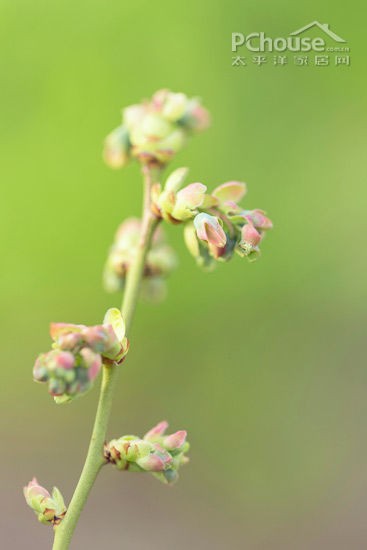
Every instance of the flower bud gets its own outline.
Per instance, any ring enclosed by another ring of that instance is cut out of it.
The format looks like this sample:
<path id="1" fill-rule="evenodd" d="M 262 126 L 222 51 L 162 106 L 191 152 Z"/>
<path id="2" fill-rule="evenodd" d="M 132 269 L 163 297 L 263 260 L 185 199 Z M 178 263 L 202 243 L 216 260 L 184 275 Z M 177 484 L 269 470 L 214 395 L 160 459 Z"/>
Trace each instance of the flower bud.
<path id="1" fill-rule="evenodd" d="M 265 216 L 265 212 L 258 209 L 250 211 L 243 211 L 242 214 L 245 219 L 256 228 L 263 230 L 272 229 L 273 225 L 271 220 Z"/>
<path id="2" fill-rule="evenodd" d="M 80 355 L 82 359 L 82 364 L 87 370 L 88 378 L 90 382 L 94 381 L 94 380 L 98 375 L 100 371 L 102 364 L 102 359 L 100 355 L 95 353 L 90 349 L 86 347 L 80 350 Z"/>
<path id="3" fill-rule="evenodd" d="M 211 244 L 222 249 L 225 245 L 227 240 L 226 235 L 220 223 L 218 218 L 205 213 L 200 213 L 195 217 L 194 222 L 198 238 Z"/>
<path id="4" fill-rule="evenodd" d="M 142 123 L 147 112 L 147 106 L 144 104 L 135 104 L 123 109 L 123 121 L 124 125 L 130 133 L 135 127 L 138 127 Z"/>
<path id="5" fill-rule="evenodd" d="M 121 225 L 116 234 L 115 241 L 110 251 L 104 270 L 104 286 L 107 291 L 114 291 L 123 288 L 126 276 L 135 258 L 139 244 L 141 229 L 141 221 L 135 218 L 129 218 Z M 168 277 L 177 266 L 177 256 L 175 252 L 166 242 L 163 230 L 159 227 L 155 232 L 150 250 L 147 255 L 143 275 L 144 278 L 141 291 L 143 296 L 154 301 L 158 301 L 165 296 L 165 288 L 164 279 Z"/>
<path id="6" fill-rule="evenodd" d="M 145 471 L 152 472 L 156 472 L 165 470 L 167 466 L 172 460 L 171 456 L 165 452 L 154 451 L 147 456 L 146 456 L 136 461 L 139 467 Z"/>
<path id="7" fill-rule="evenodd" d="M 218 200 L 220 205 L 228 202 L 232 202 L 236 204 L 243 198 L 246 193 L 246 184 L 241 182 L 234 181 L 230 181 L 222 184 L 215 188 L 211 195 Z"/>
<path id="8" fill-rule="evenodd" d="M 161 90 L 156 92 L 150 101 L 145 101 L 140 104 L 128 107 L 123 110 L 123 125 L 110 134 L 106 140 L 104 157 L 109 165 L 117 168 L 125 165 L 130 156 L 137 158 L 142 164 L 153 164 L 164 165 L 172 159 L 174 155 L 184 147 L 188 135 L 195 131 L 199 131 L 207 127 L 209 120 L 209 115 L 197 99 L 191 100 L 183 93 L 173 93 L 168 90 Z"/>
<path id="9" fill-rule="evenodd" d="M 200 183 L 192 183 L 177 192 L 174 206 L 171 215 L 174 219 L 181 221 L 185 221 L 192 218 L 197 213 L 197 209 L 203 202 L 206 190 L 206 186 Z"/>
<path id="10" fill-rule="evenodd" d="M 145 434 L 144 439 L 150 441 L 155 441 L 161 437 L 165 432 L 169 426 L 167 421 L 162 421 L 152 428 Z"/>
<path id="11" fill-rule="evenodd" d="M 210 124 L 210 116 L 208 111 L 200 104 L 200 99 L 194 98 L 188 102 L 186 111 L 181 121 L 184 126 L 189 130 L 195 132 L 200 132 L 208 128 Z"/>
<path id="12" fill-rule="evenodd" d="M 83 340 L 82 331 L 85 328 L 84 325 L 80 325 L 64 323 L 50 323 L 50 333 L 51 337 L 54 341 L 56 346 L 61 349 L 66 350 L 71 350 L 80 345 Z"/>
<path id="13" fill-rule="evenodd" d="M 112 168 L 120 168 L 124 166 L 128 163 L 130 150 L 129 136 L 127 130 L 124 126 L 120 126 L 112 131 L 105 139 L 103 156 L 106 163 Z"/>
<path id="14" fill-rule="evenodd" d="M 162 107 L 162 114 L 166 119 L 174 122 L 182 118 L 186 110 L 187 106 L 187 97 L 182 93 L 169 93 Z"/>
<path id="15" fill-rule="evenodd" d="M 62 520 L 66 513 L 66 507 L 62 496 L 59 490 L 55 487 L 53 488 L 52 495 L 44 488 L 38 484 L 37 478 L 33 478 L 23 490 L 26 501 L 29 507 L 33 509 L 41 523 L 47 524 L 58 525 Z"/>
<path id="16" fill-rule="evenodd" d="M 164 447 L 168 450 L 170 451 L 178 449 L 183 446 L 186 440 L 187 434 L 187 432 L 183 430 L 176 432 L 165 437 L 163 441 Z"/>
<path id="17" fill-rule="evenodd" d="M 145 471 L 153 473 L 157 478 L 166 483 L 173 483 L 178 477 L 177 470 L 188 460 L 184 453 L 188 451 L 189 446 L 186 440 L 186 431 L 181 431 L 168 435 L 164 435 L 168 426 L 167 422 L 163 421 L 147 432 L 143 439 L 140 439 L 135 436 L 125 436 L 119 439 L 111 441 L 105 445 L 105 454 L 106 461 L 115 464 L 118 469 L 139 472 Z"/>
<path id="18" fill-rule="evenodd" d="M 141 145 L 147 139 L 158 141 L 160 139 L 165 138 L 171 134 L 174 128 L 169 121 L 159 114 L 151 113 L 152 114 L 147 114 L 144 118 L 137 134 L 140 139 L 134 139 L 134 136 L 132 136 L 132 141 L 133 145 Z"/>
<path id="19" fill-rule="evenodd" d="M 52 351 L 39 355 L 34 365 L 33 374 L 35 381 L 47 383 L 49 392 L 57 403 L 65 403 L 78 396 L 87 392 L 92 386 L 101 369 L 103 362 L 107 364 L 115 363 L 120 364 L 128 352 L 129 345 L 125 333 L 125 325 L 119 310 L 113 308 L 106 313 L 104 324 L 90 327 L 63 323 L 51 323 L 50 332 L 54 342 Z"/>
<path id="20" fill-rule="evenodd" d="M 85 342 L 89 345 L 92 350 L 98 353 L 108 356 L 112 349 L 112 357 L 116 356 L 120 349 L 120 345 L 116 335 L 111 325 L 95 325 L 97 326 L 87 327 L 83 330 L 83 338 Z"/>
<path id="21" fill-rule="evenodd" d="M 195 216 L 193 224 L 186 222 L 184 230 L 184 238 L 187 247 L 200 266 L 206 269 L 214 268 L 216 261 L 225 262 L 232 258 L 234 252 L 251 260 L 255 259 L 261 254 L 258 246 L 266 229 L 272 228 L 272 223 L 262 210 L 243 210 L 238 204 L 246 192 L 246 184 L 236 181 L 230 181 L 220 185 L 210 194 L 203 194 L 203 199 L 198 207 L 199 213 Z M 177 192 L 175 197 L 170 197 L 171 207 L 169 203 L 162 205 L 168 208 L 170 206 L 169 216 L 174 219 L 177 209 L 177 197 L 181 192 L 186 199 L 186 188 Z M 162 192 L 157 203 L 162 200 Z M 165 217 L 162 207 L 162 217 Z M 190 188 L 187 193 L 190 197 Z M 187 217 L 185 221 L 191 219 Z M 192 208 L 191 213 L 195 212 Z"/>
<path id="22" fill-rule="evenodd" d="M 181 189 L 180 188 L 186 176 L 187 172 L 187 168 L 180 168 L 172 173 L 167 180 L 162 192 L 160 183 L 153 186 L 151 196 L 153 204 L 153 210 L 155 214 L 174 224 L 186 221 L 192 219 L 198 212 L 198 208 L 202 206 L 206 197 L 206 186 L 201 183 L 193 183 L 188 185 Z"/>
<path id="23" fill-rule="evenodd" d="M 258 246 L 261 240 L 261 235 L 255 228 L 252 224 L 247 224 L 242 227 L 241 232 L 241 239 L 239 243 L 239 248 L 241 253 L 247 257 L 252 260 L 256 259 L 260 252 Z"/>
<path id="24" fill-rule="evenodd" d="M 242 239 L 240 244 L 243 243 L 247 244 L 253 247 L 255 247 L 259 244 L 261 240 L 261 236 L 259 233 L 252 224 L 247 224 L 242 227 L 241 235 Z"/>
<path id="25" fill-rule="evenodd" d="M 214 269 L 215 262 L 209 252 L 209 248 L 198 238 L 194 223 L 189 222 L 184 225 L 184 239 L 186 246 L 191 254 L 195 259 L 198 265 L 207 271 Z"/>

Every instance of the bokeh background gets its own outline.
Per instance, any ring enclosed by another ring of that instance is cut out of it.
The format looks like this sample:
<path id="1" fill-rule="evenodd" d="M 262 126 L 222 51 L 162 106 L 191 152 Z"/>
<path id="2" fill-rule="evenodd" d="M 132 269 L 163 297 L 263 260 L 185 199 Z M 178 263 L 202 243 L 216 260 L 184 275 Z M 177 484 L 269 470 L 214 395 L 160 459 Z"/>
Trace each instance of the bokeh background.
<path id="1" fill-rule="evenodd" d="M 43 386 L 32 383 L 31 371 L 35 355 L 49 347 L 48 324 L 50 320 L 99 323 L 107 307 L 120 303 L 120 296 L 106 296 L 101 287 L 101 270 L 115 229 L 125 216 L 139 213 L 141 190 L 139 170 L 135 164 L 118 173 L 107 168 L 100 159 L 103 137 L 120 122 L 120 108 L 165 87 L 203 97 L 214 118 L 211 130 L 192 140 L 173 166 L 190 165 L 192 180 L 214 185 L 233 178 L 248 182 L 247 208 L 265 208 L 276 224 L 264 242 L 262 259 L 253 265 L 237 258 L 210 274 L 201 273 L 185 250 L 180 227 L 169 227 L 169 237 L 180 253 L 180 268 L 169 280 L 169 299 L 160 306 L 140 304 L 131 340 L 133 345 L 119 382 L 109 434 L 141 433 L 165 417 L 174 429 L 187 427 L 192 445 L 191 462 L 174 488 L 167 488 L 149 476 L 126 475 L 107 468 L 100 476 L 78 526 L 72 548 L 193 549 L 307 550 L 312 549 L 364 549 L 367 545 L 367 483 L 365 329 L 366 324 L 365 243 L 366 186 L 361 184 L 366 152 L 365 130 L 364 7 L 355 0 L 345 5 L 313 0 L 307 2 L 236 0 L 204 2 L 95 1 L 0 0 L 0 166 L 2 189 L 0 224 L 1 244 L 1 442 L 2 548 L 51 548 L 52 531 L 39 524 L 22 499 L 21 487 L 35 474 L 45 486 L 58 485 L 68 500 L 79 475 L 88 442 L 98 390 L 67 406 L 55 406 Z M 265 31 L 269 36 L 282 36 L 316 19 L 330 24 L 351 46 L 351 67 L 253 66 L 232 68 L 231 32 Z"/>

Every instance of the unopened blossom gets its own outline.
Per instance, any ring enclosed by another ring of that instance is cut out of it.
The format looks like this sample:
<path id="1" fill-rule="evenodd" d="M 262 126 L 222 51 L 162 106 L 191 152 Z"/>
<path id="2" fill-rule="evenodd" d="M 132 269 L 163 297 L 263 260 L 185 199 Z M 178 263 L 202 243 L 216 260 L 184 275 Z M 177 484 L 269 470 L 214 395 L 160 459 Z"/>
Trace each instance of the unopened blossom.
<path id="1" fill-rule="evenodd" d="M 39 355 L 34 365 L 33 374 L 35 380 L 47 384 L 49 393 L 53 396 L 57 403 L 63 403 L 69 401 L 73 398 L 86 392 L 91 388 L 100 371 L 103 364 L 121 363 L 127 354 L 128 348 L 128 341 L 125 335 L 125 326 L 120 311 L 113 307 L 107 312 L 102 325 L 90 326 L 61 323 L 51 323 L 50 334 L 53 341 L 52 350 Z"/>
<path id="2" fill-rule="evenodd" d="M 243 226 L 241 230 L 241 238 L 238 245 L 243 254 L 252 258 L 258 254 L 259 250 L 258 246 L 261 241 L 261 235 L 253 225 L 249 223 Z"/>
<path id="3" fill-rule="evenodd" d="M 218 217 L 210 215 L 206 213 L 202 212 L 195 217 L 194 222 L 198 238 L 217 248 L 224 248 L 226 241 L 226 235 L 220 222 Z"/>
<path id="4" fill-rule="evenodd" d="M 200 266 L 206 269 L 212 269 L 217 261 L 229 261 L 235 252 L 241 256 L 245 256 L 253 262 L 260 254 L 259 244 L 264 236 L 265 231 L 272 228 L 272 223 L 263 210 L 244 210 L 239 203 L 246 193 L 247 188 L 245 183 L 237 181 L 229 181 L 218 186 L 209 194 L 205 194 L 203 202 L 198 208 L 198 212 L 193 221 L 185 224 L 184 236 L 187 247 Z"/>
<path id="5" fill-rule="evenodd" d="M 105 289 L 109 292 L 115 292 L 123 289 L 127 274 L 135 258 L 138 248 L 141 232 L 141 221 L 137 218 L 129 218 L 121 224 L 116 233 L 114 242 L 111 248 L 105 265 L 103 277 Z M 143 274 L 142 295 L 147 298 L 154 301 L 158 301 L 164 297 L 166 292 L 166 285 L 165 280 L 177 266 L 177 256 L 174 250 L 167 244 L 163 229 L 158 227 L 153 237 L 152 244 L 146 258 L 145 266 Z"/>
<path id="6" fill-rule="evenodd" d="M 215 260 L 209 251 L 207 244 L 202 241 L 198 238 L 196 230 L 193 222 L 187 222 L 184 227 L 184 240 L 187 248 L 190 253 L 195 259 L 198 265 L 206 271 L 210 271 L 215 268 Z"/>
<path id="7" fill-rule="evenodd" d="M 169 222 L 174 224 L 187 221 L 192 219 L 204 205 L 207 187 L 199 182 L 189 184 L 182 188 L 182 185 L 187 175 L 188 170 L 185 168 L 179 168 L 172 173 L 167 180 L 162 189 L 160 182 L 154 185 L 152 191 L 152 209 L 155 214 Z"/>
<path id="8" fill-rule="evenodd" d="M 228 205 L 238 204 L 245 195 L 247 190 L 246 184 L 242 182 L 234 181 L 230 181 L 220 185 L 215 188 L 211 194 L 217 201 L 217 205 L 223 208 Z"/>
<path id="9" fill-rule="evenodd" d="M 126 165 L 129 160 L 130 143 L 127 129 L 123 125 L 114 130 L 106 137 L 105 141 L 103 154 L 105 162 L 112 168 L 120 168 Z"/>
<path id="10" fill-rule="evenodd" d="M 59 490 L 55 486 L 53 489 L 51 494 L 43 487 L 38 482 L 36 478 L 33 478 L 23 490 L 25 499 L 28 505 L 36 514 L 40 522 L 46 524 L 57 525 L 61 522 L 67 511 L 63 498 Z"/>
<path id="11" fill-rule="evenodd" d="M 208 113 L 197 98 L 192 99 L 181 93 L 174 93 L 168 90 L 158 90 L 150 100 L 125 108 L 122 113 L 122 124 L 108 135 L 105 142 L 104 157 L 107 164 L 114 168 L 122 167 L 132 158 L 136 158 L 140 163 L 147 164 L 165 165 L 183 148 L 191 134 L 202 131 L 208 127 L 210 121 Z"/>
<path id="12" fill-rule="evenodd" d="M 256 228 L 262 231 L 272 229 L 273 225 L 271 220 L 266 216 L 264 211 L 258 209 L 254 210 L 245 210 L 241 212 L 241 215 L 250 223 Z"/>
<path id="13" fill-rule="evenodd" d="M 167 422 L 163 421 L 153 428 L 142 438 L 131 435 L 112 440 L 105 445 L 105 455 L 106 461 L 115 464 L 119 470 L 127 470 L 137 472 L 150 472 L 160 480 L 166 483 L 171 483 L 177 480 L 178 476 L 178 470 L 182 464 L 185 464 L 188 460 L 185 454 L 189 450 L 189 445 L 186 440 L 186 431 L 181 430 L 172 434 L 165 435 L 168 426 Z"/>

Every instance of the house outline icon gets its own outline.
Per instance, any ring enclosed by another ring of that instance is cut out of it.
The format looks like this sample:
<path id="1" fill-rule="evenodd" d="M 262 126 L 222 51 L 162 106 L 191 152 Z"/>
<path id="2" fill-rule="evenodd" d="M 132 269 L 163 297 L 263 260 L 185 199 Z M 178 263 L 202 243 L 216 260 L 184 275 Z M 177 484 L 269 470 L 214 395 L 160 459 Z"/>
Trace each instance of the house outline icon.
<path id="1" fill-rule="evenodd" d="M 335 41 L 341 43 L 345 43 L 346 41 L 336 34 L 329 29 L 329 24 L 327 23 L 322 24 L 317 21 L 313 21 L 307 25 L 289 34 L 292 36 L 300 34 L 310 29 L 315 26 L 317 27 Z"/>

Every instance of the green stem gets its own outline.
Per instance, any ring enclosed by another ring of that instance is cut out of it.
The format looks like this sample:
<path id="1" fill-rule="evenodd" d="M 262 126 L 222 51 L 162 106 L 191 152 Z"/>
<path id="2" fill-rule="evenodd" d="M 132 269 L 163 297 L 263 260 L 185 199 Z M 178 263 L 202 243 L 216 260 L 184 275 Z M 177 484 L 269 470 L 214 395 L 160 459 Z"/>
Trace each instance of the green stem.
<path id="1" fill-rule="evenodd" d="M 117 379 L 119 368 L 115 366 L 103 366 L 103 373 L 99 399 L 93 430 L 84 466 L 78 483 L 66 514 L 59 526 L 55 527 L 55 534 L 53 550 L 67 550 L 69 546 L 80 515 L 97 476 L 104 463 L 103 451 L 109 419 L 112 407 L 113 394 Z M 158 221 L 151 212 L 150 205 L 150 197 L 151 187 L 159 174 L 156 170 L 146 167 L 143 171 L 145 180 L 145 185 L 141 236 L 136 257 L 128 272 L 124 297 L 121 310 L 126 324 L 127 334 L 129 335 L 136 307 L 147 253 L 150 247 L 153 234 L 157 226 Z"/>

